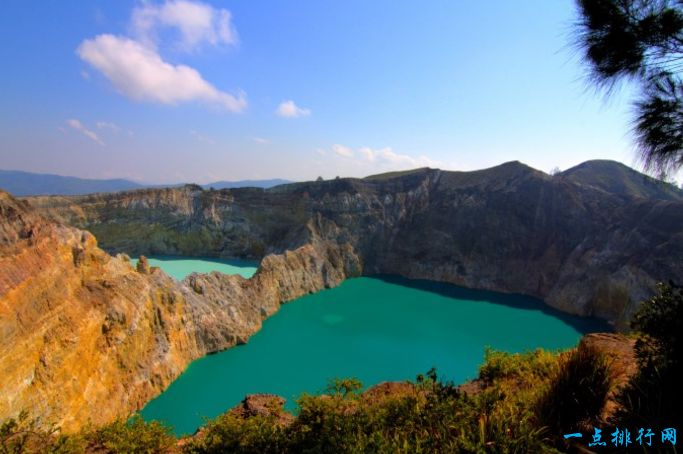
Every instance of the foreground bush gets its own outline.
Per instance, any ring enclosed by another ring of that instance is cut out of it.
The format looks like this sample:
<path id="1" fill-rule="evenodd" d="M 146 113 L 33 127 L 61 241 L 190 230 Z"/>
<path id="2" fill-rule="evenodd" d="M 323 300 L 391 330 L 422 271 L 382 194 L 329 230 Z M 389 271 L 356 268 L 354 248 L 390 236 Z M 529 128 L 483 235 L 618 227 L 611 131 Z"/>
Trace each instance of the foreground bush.
<path id="1" fill-rule="evenodd" d="M 282 426 L 276 417 L 259 416 L 242 420 L 230 414 L 223 415 L 209 424 L 203 434 L 186 446 L 187 452 L 199 454 L 227 452 L 244 453 L 367 453 L 522 452 L 555 452 L 544 436 L 545 429 L 536 424 L 533 408 L 538 391 L 538 380 L 548 380 L 557 367 L 557 356 L 539 350 L 522 356 L 489 351 L 482 370 L 491 382 L 479 393 L 469 397 L 452 384 L 439 381 L 434 371 L 419 377 L 414 384 L 396 385 L 396 391 L 375 399 L 370 391 L 361 395 L 357 381 L 336 381 L 323 396 L 303 396 L 298 402 L 299 414 L 291 424 Z"/>
<path id="2" fill-rule="evenodd" d="M 128 421 L 118 421 L 95 430 L 85 429 L 80 433 L 72 435 L 63 435 L 55 428 L 47 429 L 37 429 L 37 422 L 28 418 L 27 413 L 23 413 L 17 418 L 6 421 L 0 427 L 0 454 L 58 454 L 123 453 L 148 454 L 181 452 L 175 448 L 177 441 L 171 433 L 170 429 L 155 422 L 147 423 L 139 416 L 135 416 Z"/>
<path id="3" fill-rule="evenodd" d="M 385 385 L 387 392 L 373 394 L 372 390 L 361 393 L 361 384 L 355 379 L 335 380 L 322 396 L 304 395 L 298 400 L 299 410 L 295 418 L 281 418 L 276 409 L 273 413 L 244 417 L 231 411 L 209 422 L 198 435 L 181 443 L 171 435 L 169 429 L 157 423 L 147 423 L 137 416 L 128 421 L 119 421 L 104 427 L 69 436 L 60 436 L 57 431 L 36 432 L 24 439 L 22 426 L 14 422 L 5 423 L 0 434 L 0 453 L 48 452 L 69 454 L 95 453 L 367 453 L 530 452 L 555 452 L 545 433 L 546 428 L 537 424 L 533 408 L 542 384 L 547 384 L 559 366 L 557 355 L 538 350 L 524 354 L 508 354 L 489 350 L 480 373 L 486 377 L 479 392 L 468 395 L 452 384 L 440 381 L 433 370 L 411 383 L 397 383 Z"/>
<path id="4" fill-rule="evenodd" d="M 176 446 L 176 440 L 169 428 L 156 422 L 146 423 L 140 416 L 136 415 L 128 421 L 121 420 L 93 431 L 85 433 L 83 437 L 86 443 L 89 451 L 100 452 L 152 454 L 169 452 Z"/>
<path id="5" fill-rule="evenodd" d="M 602 410 L 606 403 L 611 384 L 608 363 L 601 353 L 590 347 L 582 347 L 563 357 L 557 371 L 550 381 L 545 391 L 541 394 L 536 407 L 539 422 L 548 427 L 552 433 L 559 434 L 578 432 L 589 430 L 592 424 L 596 424 Z"/>
<path id="6" fill-rule="evenodd" d="M 282 408 L 267 401 L 256 409 L 250 407 L 226 413 L 208 422 L 196 436 L 179 441 L 162 424 L 145 422 L 139 417 L 69 436 L 60 435 L 57 430 L 41 431 L 26 416 L 6 422 L 0 427 L 0 454 L 42 452 L 71 454 L 138 453 L 353 453 L 560 452 L 570 448 L 562 434 L 573 432 L 586 432 L 586 426 L 595 423 L 611 390 L 608 363 L 597 351 L 585 344 L 581 348 L 558 354 L 539 350 L 516 355 L 488 349 L 477 379 L 463 388 L 441 381 L 433 370 L 411 383 L 389 383 L 362 392 L 361 384 L 355 379 L 334 380 L 323 395 L 303 395 L 298 401 L 298 414 L 289 416 Z M 621 395 L 624 405 L 618 423 L 624 424 L 637 418 L 654 417 L 670 426 L 678 422 L 673 405 L 664 398 L 680 381 L 679 328 L 680 290 L 666 290 L 642 307 L 633 324 L 643 331 L 637 348 L 641 371 Z M 681 395 L 675 393 L 668 398 L 675 404 Z M 670 322 L 660 324 L 662 317 Z"/>
<path id="7" fill-rule="evenodd" d="M 54 427 L 47 429 L 37 429 L 38 424 L 36 420 L 30 419 L 28 413 L 22 412 L 18 417 L 7 420 L 0 425 L 0 454 L 31 454 L 35 453 L 70 454 L 82 453 L 84 449 L 83 444 L 78 437 L 69 437 L 60 435 L 58 429 Z"/>
<path id="8" fill-rule="evenodd" d="M 683 417 L 681 413 L 683 402 L 683 394 L 680 389 L 683 379 L 683 288 L 660 284 L 658 294 L 642 304 L 632 321 L 632 326 L 640 335 L 635 347 L 640 371 L 618 397 L 622 410 L 618 416 L 623 424 L 635 427 L 683 427 Z"/>

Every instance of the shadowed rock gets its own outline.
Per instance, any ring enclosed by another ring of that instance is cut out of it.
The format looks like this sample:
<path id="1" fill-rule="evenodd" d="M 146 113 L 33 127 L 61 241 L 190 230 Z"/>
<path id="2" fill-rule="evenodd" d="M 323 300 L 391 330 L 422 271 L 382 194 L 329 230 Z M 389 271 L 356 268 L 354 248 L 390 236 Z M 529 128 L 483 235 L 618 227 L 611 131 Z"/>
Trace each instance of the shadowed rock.
<path id="1" fill-rule="evenodd" d="M 581 315 L 593 315 L 624 327 L 639 302 L 653 294 L 655 282 L 683 277 L 683 192 L 613 161 L 590 161 L 553 177 L 516 162 L 474 172 L 451 172 L 425 168 L 358 179 L 350 178 L 291 184 L 266 190 L 252 189 L 205 191 L 193 186 L 78 197 L 54 197 L 30 198 L 31 203 L 53 217 L 92 231 L 107 249 L 142 254 L 171 254 L 261 258 L 321 241 L 346 247 L 360 260 L 363 274 L 397 274 L 405 277 L 447 282 L 467 287 L 534 296 L 563 311 Z M 346 260 L 341 248 L 339 260 Z"/>

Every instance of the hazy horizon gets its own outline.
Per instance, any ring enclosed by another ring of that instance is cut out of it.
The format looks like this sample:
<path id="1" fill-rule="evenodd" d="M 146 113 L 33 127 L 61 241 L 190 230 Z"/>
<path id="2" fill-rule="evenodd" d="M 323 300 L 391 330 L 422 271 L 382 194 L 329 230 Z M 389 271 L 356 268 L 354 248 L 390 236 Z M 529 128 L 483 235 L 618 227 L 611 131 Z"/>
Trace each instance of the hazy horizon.
<path id="1" fill-rule="evenodd" d="M 313 181 L 319 177 L 307 179 L 294 180 L 276 177 L 255 179 L 223 180 L 199 181 L 185 181 L 179 180 L 175 181 L 155 182 L 151 182 L 143 180 L 136 180 L 122 177 L 100 178 L 89 178 L 70 175 L 57 174 L 46 172 L 32 172 L 16 169 L 8 169 L 0 168 L 0 172 L 24 172 L 37 175 L 43 175 L 56 176 L 70 178 L 79 178 L 97 180 L 123 180 L 142 185 L 152 185 L 157 186 L 190 184 L 207 185 L 212 183 L 227 182 L 256 181 L 265 181 L 280 180 L 294 183 L 299 182 Z M 334 177 L 323 179 L 346 178 L 365 178 L 384 173 L 391 173 L 397 171 L 411 171 L 418 170 L 422 168 L 430 168 L 435 170 L 456 171 L 461 171 L 456 169 L 445 169 L 425 166 L 398 170 L 389 170 L 381 172 L 358 176 L 338 175 Z M 471 169 L 465 171 L 477 171 L 495 167 L 519 160 L 510 160 L 487 167 L 483 167 L 478 169 Z M 536 168 L 526 163 L 519 161 L 522 164 L 543 172 L 550 174 L 550 171 Z M 643 172 L 639 168 L 623 164 L 638 172 Z M 566 169 L 560 169 L 564 171 L 568 170 L 576 166 L 573 166 Z M 589 161 L 585 161 L 577 164 L 577 166 L 582 164 Z"/>

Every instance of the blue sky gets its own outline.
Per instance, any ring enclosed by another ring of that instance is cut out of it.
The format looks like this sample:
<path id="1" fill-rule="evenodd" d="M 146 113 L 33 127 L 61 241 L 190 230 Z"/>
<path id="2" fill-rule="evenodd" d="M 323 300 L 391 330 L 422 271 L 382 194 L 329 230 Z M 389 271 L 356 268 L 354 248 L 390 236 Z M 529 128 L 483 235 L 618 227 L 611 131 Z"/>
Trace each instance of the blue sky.
<path id="1" fill-rule="evenodd" d="M 523 0 L 409 2 L 392 0 L 328 2 L 312 1 L 99 1 L 83 2 L 7 0 L 0 18 L 0 87 L 0 168 L 99 178 L 121 177 L 154 183 L 278 177 L 298 180 L 339 176 L 361 176 L 384 171 L 424 166 L 463 170 L 487 167 L 515 159 L 542 170 L 565 169 L 589 159 L 612 159 L 636 165 L 630 132 L 629 86 L 608 99 L 586 85 L 584 68 L 570 45 L 575 9 L 573 1 Z"/>

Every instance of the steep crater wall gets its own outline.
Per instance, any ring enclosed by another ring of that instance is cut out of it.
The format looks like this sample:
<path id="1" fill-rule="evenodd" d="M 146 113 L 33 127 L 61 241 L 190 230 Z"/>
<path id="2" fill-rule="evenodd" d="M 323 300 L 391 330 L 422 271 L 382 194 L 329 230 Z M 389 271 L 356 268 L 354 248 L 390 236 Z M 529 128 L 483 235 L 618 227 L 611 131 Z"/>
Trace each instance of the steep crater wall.
<path id="1" fill-rule="evenodd" d="M 51 217 L 92 231 L 106 249 L 137 254 L 175 254 L 257 258 L 298 248 L 318 238 L 336 244 L 350 244 L 360 257 L 365 274 L 398 274 L 406 277 L 443 281 L 469 287 L 536 296 L 554 307 L 570 313 L 595 316 L 624 326 L 639 301 L 651 295 L 656 281 L 682 279 L 683 266 L 678 258 L 683 250 L 683 197 L 680 192 L 617 163 L 595 160 L 553 177 L 516 162 L 476 172 L 451 172 L 429 169 L 357 179 L 345 179 L 284 185 L 267 190 L 255 189 L 204 191 L 198 186 L 63 198 L 30 198 L 31 203 Z"/>
<path id="2" fill-rule="evenodd" d="M 0 190 L 0 364 L 0 419 L 17 415 L 22 409 L 41 417 L 42 424 L 57 423 L 68 431 L 125 417 L 161 392 L 192 360 L 246 341 L 283 302 L 339 284 L 348 277 L 384 273 L 455 283 L 464 286 L 536 296 L 564 311 L 623 322 L 658 281 L 683 277 L 683 196 L 617 164 L 602 162 L 597 166 L 584 165 L 553 178 L 515 162 L 477 172 L 449 172 L 427 169 L 375 177 L 292 184 L 266 190 L 250 189 L 207 191 L 195 186 L 73 197 L 39 197 L 20 202 Z M 172 254 L 259 258 L 262 264 L 251 280 L 217 273 L 194 274 L 179 283 L 158 270 L 134 270 L 125 255 L 111 256 L 99 248 L 95 236 L 107 251 L 137 254 Z"/>
<path id="3" fill-rule="evenodd" d="M 270 255 L 264 258 L 256 275 L 249 279 L 217 273 L 190 276 L 179 283 L 161 271 L 142 267 L 137 272 L 124 254 L 113 257 L 99 248 L 93 234 L 46 220 L 27 205 L 0 190 L 0 369 L 0 420 L 16 416 L 25 409 L 44 426 L 56 424 L 66 431 L 76 430 L 88 424 L 100 425 L 131 414 L 161 392 L 196 358 L 243 343 L 261 327 L 262 320 L 276 312 L 281 303 L 338 284 L 348 277 L 361 274 L 361 263 L 350 245 L 315 241 L 280 255 Z"/>

